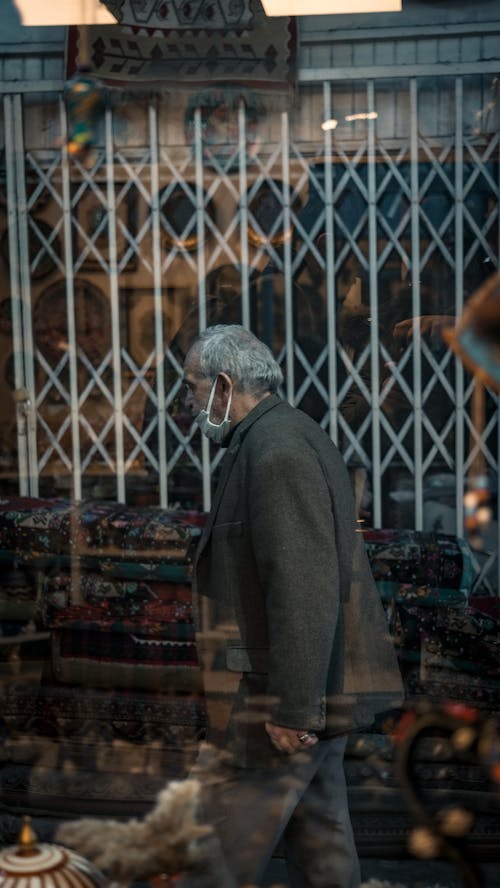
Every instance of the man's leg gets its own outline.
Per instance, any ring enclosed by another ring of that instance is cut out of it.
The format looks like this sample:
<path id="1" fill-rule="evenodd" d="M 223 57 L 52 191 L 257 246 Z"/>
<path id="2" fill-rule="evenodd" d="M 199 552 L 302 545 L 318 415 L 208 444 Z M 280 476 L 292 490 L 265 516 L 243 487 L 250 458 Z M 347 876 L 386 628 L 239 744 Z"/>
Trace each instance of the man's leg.
<path id="1" fill-rule="evenodd" d="M 337 738 L 317 744 L 328 746 L 328 751 L 302 796 L 288 823 L 283 836 L 283 843 L 291 888 L 360 888 L 360 868 L 350 820 L 343 762 L 346 743 L 346 738 Z"/>
<path id="2" fill-rule="evenodd" d="M 357 859 L 347 811 L 345 782 L 342 764 L 345 740 L 323 741 L 307 750 L 283 759 L 278 767 L 270 769 L 245 769 L 222 765 L 209 769 L 203 777 L 203 768 L 196 774 L 202 782 L 202 818 L 213 827 L 220 845 L 222 858 L 237 885 L 260 885 L 271 857 L 287 825 L 292 820 L 287 842 L 290 851 L 287 855 L 293 873 L 299 873 L 301 881 L 293 883 L 298 886 L 357 888 Z M 311 844 L 316 824 L 326 831 L 318 853 L 328 855 L 328 860 L 335 863 L 339 876 L 335 876 L 330 866 L 324 869 L 321 861 L 303 859 L 310 849 L 316 855 L 316 848 Z M 326 772 L 318 781 L 318 791 L 313 791 L 304 809 L 300 803 L 319 770 Z M 186 874 L 182 887 L 201 885 Z M 311 809 L 316 812 L 314 822 L 299 815 Z M 340 807 L 338 813 L 329 791 L 337 793 Z M 298 835 L 302 824 L 305 831 L 304 841 Z M 323 799 L 326 811 L 319 810 Z"/>

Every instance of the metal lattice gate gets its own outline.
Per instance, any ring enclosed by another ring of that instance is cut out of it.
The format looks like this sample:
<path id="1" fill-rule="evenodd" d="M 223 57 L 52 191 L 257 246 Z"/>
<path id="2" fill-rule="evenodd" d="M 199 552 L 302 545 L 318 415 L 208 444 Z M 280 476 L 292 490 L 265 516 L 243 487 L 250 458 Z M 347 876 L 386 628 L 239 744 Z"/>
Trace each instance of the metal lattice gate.
<path id="1" fill-rule="evenodd" d="M 183 354 L 198 329 L 216 321 L 244 323 L 270 344 L 285 369 L 284 397 L 313 415 L 340 446 L 359 486 L 360 506 L 375 526 L 398 526 L 464 534 L 463 485 L 474 472 L 486 476 L 494 503 L 498 495 L 498 395 L 478 383 L 443 343 L 441 319 L 458 317 L 466 300 L 499 266 L 499 133 L 480 133 L 469 125 L 470 95 L 478 86 L 458 77 L 441 82 L 440 103 L 447 103 L 447 122 L 433 120 L 425 100 L 427 85 L 416 78 L 392 83 L 369 81 L 348 100 L 369 112 L 354 114 L 354 125 L 344 132 L 326 127 L 319 136 L 307 117 L 331 121 L 334 109 L 347 104 L 348 85 L 305 86 L 301 111 L 273 115 L 257 139 L 241 102 L 228 140 L 209 140 L 202 108 L 193 109 L 187 145 L 171 124 L 172 110 L 157 102 L 134 107 L 134 131 L 122 135 L 120 108 L 106 110 L 98 145 L 85 165 L 39 137 L 36 124 L 43 112 L 64 137 L 66 112 L 61 97 L 44 106 L 17 95 L 6 96 L 3 108 L 5 194 L 3 248 L 4 293 L 2 323 L 2 485 L 25 494 L 62 493 L 207 508 L 219 453 L 211 450 L 179 403 Z M 494 520 L 475 562 L 477 581 L 498 590 L 498 522 Z M 395 96 L 404 114 L 394 112 Z"/>

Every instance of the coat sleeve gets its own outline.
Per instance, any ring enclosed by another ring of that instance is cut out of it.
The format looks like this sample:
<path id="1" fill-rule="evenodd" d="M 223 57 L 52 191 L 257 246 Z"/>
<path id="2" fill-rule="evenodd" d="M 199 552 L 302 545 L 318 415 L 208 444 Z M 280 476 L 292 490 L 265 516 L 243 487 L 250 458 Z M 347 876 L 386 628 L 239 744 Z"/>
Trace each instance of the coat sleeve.
<path id="1" fill-rule="evenodd" d="M 299 445 L 281 441 L 278 445 L 268 446 L 253 463 L 250 478 L 250 528 L 259 579 L 264 591 L 269 643 L 268 694 L 278 702 L 272 716 L 276 723 L 293 728 L 323 730 L 325 726 L 327 683 L 339 616 L 339 570 L 330 492 L 317 453 L 302 440 Z"/>

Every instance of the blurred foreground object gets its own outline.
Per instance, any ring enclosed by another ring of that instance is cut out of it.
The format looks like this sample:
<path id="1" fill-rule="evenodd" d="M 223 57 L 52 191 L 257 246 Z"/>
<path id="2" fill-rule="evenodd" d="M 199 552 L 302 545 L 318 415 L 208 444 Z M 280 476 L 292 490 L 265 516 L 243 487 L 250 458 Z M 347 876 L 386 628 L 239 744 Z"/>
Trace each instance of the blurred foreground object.
<path id="1" fill-rule="evenodd" d="M 457 758 L 467 764 L 483 767 L 496 794 L 500 792 L 500 737 L 497 720 L 472 707 L 453 701 L 434 702 L 424 701 L 406 710 L 401 717 L 395 731 L 395 770 L 408 810 L 416 824 L 408 839 L 409 849 L 414 856 L 423 859 L 447 858 L 456 868 L 466 888 L 483 888 L 484 880 L 481 870 L 467 846 L 467 837 L 473 826 L 475 813 L 459 805 L 444 803 L 437 808 L 432 809 L 423 791 L 418 771 L 418 751 L 422 742 L 433 740 L 436 745 L 450 744 Z"/>
<path id="2" fill-rule="evenodd" d="M 86 860 L 73 852 L 54 844 L 38 843 L 29 818 L 25 817 L 17 845 L 4 848 L 0 853 L 0 885 L 4 888 L 53 888 L 103 888 L 107 884 L 103 875 Z"/>
<path id="3" fill-rule="evenodd" d="M 146 879 L 162 875 L 166 877 L 176 875 L 186 870 L 194 870 L 199 874 L 197 884 L 202 888 L 216 885 L 220 888 L 227 888 L 229 881 L 218 848 L 214 842 L 211 828 L 200 824 L 197 819 L 200 790 L 199 781 L 192 780 L 172 781 L 159 793 L 155 806 L 143 820 L 133 819 L 126 822 L 88 818 L 64 824 L 57 831 L 57 840 L 75 848 L 104 870 L 111 880 L 126 883 L 136 879 Z"/>
<path id="4" fill-rule="evenodd" d="M 444 328 L 442 332 L 444 340 L 465 365 L 484 385 L 492 387 L 495 391 L 500 392 L 500 273 L 496 273 L 487 280 L 468 301 L 455 328 Z"/>
<path id="5" fill-rule="evenodd" d="M 90 68 L 87 64 L 82 64 L 65 86 L 64 95 L 68 121 L 67 147 L 68 153 L 72 156 L 79 156 L 84 155 L 94 146 L 96 139 L 96 130 L 105 107 L 105 91 L 99 80 L 91 73 Z"/>
<path id="6" fill-rule="evenodd" d="M 31 0 L 16 0 L 16 5 L 21 17 L 22 26 L 42 26 L 78 24 L 89 25 L 99 24 L 103 25 L 116 24 L 116 18 L 101 0 L 53 0 L 49 3 L 45 3 L 41 0 L 36 3 Z"/>
<path id="7" fill-rule="evenodd" d="M 455 327 L 442 329 L 443 339 L 475 378 L 475 386 L 472 395 L 471 453 L 474 454 L 467 480 L 467 490 L 464 496 L 464 524 L 471 546 L 476 549 L 485 549 L 485 536 L 494 519 L 492 504 L 491 480 L 488 476 L 486 461 L 481 442 L 486 423 L 486 403 L 485 387 L 500 393 L 500 272 L 488 278 L 468 301 Z"/>
<path id="8" fill-rule="evenodd" d="M 402 0 L 310 0 L 306 2 L 302 0 L 263 0 L 262 4 L 267 16 L 282 16 L 291 15 L 295 16 L 310 15 L 327 15 L 347 13 L 351 14 L 362 13 L 398 12 L 402 10 Z"/>

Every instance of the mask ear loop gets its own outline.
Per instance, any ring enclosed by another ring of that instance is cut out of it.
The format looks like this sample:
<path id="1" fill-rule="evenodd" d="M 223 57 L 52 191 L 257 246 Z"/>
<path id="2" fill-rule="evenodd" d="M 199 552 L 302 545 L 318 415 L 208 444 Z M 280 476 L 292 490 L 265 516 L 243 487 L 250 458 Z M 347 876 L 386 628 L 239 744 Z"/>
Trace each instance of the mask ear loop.
<path id="1" fill-rule="evenodd" d="M 223 422 L 229 421 L 230 407 L 231 409 L 232 400 L 233 388 L 231 384 L 231 387 L 229 395 Z"/>
<path id="2" fill-rule="evenodd" d="M 210 394 L 206 409 L 209 422 L 213 425 L 220 426 L 229 419 L 229 414 L 232 402 L 233 387 L 231 383 L 231 387 L 225 413 L 223 420 L 219 423 L 214 423 L 210 418 L 210 414 L 215 394 L 216 386 L 218 377 L 216 377 L 213 383 Z"/>
<path id="3" fill-rule="evenodd" d="M 207 415 L 209 420 L 210 420 L 210 414 L 214 398 L 216 385 L 217 381 L 217 377 L 216 377 L 212 385 L 208 401 L 206 408 Z"/>

